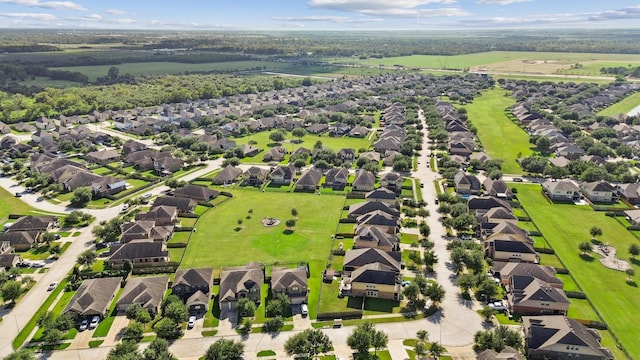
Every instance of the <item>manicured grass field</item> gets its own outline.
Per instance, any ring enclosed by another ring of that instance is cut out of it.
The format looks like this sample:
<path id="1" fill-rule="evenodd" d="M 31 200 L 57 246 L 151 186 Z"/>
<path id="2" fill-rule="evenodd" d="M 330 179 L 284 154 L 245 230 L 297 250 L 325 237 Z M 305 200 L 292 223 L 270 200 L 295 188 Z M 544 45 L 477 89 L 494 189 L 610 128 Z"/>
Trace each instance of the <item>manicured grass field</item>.
<path id="1" fill-rule="evenodd" d="M 16 194 L 11 194 L 3 188 L 0 188 L 0 221 L 4 223 L 6 221 L 9 214 L 30 214 L 34 209 L 25 203 L 18 199 L 13 196 Z"/>
<path id="2" fill-rule="evenodd" d="M 130 63 L 117 64 L 120 74 L 145 75 L 152 75 L 175 74 L 189 72 L 224 71 L 243 70 L 247 70 L 258 67 L 266 67 L 266 70 L 272 71 L 282 69 L 288 65 L 285 63 L 281 63 L 261 61 L 232 61 L 228 62 L 206 63 L 194 64 L 171 62 L 152 62 Z M 90 81 L 95 81 L 97 77 L 106 76 L 108 69 L 113 65 L 99 65 L 97 66 L 87 66 L 57 67 L 51 69 L 58 70 L 80 72 L 88 76 Z"/>
<path id="3" fill-rule="evenodd" d="M 600 72 L 600 69 L 604 67 L 635 67 L 640 66 L 640 59 L 635 58 L 635 60 L 621 61 L 590 61 L 583 63 L 581 63 L 581 67 L 565 69 L 558 71 L 558 73 L 567 74 L 581 75 L 592 76 L 599 76 L 616 77 L 612 74 L 604 74 Z"/>
<path id="4" fill-rule="evenodd" d="M 640 93 L 635 93 L 618 102 L 600 111 L 597 115 L 610 116 L 615 116 L 622 113 L 625 114 L 632 110 L 636 107 L 640 105 Z"/>
<path id="5" fill-rule="evenodd" d="M 327 258 L 332 242 L 331 236 L 335 233 L 345 197 L 329 195 L 318 195 L 303 193 L 265 193 L 252 189 L 237 189 L 231 190 L 233 198 L 204 213 L 196 224 L 197 232 L 193 233 L 181 264 L 182 268 L 209 266 L 217 267 L 222 266 L 242 265 L 252 261 L 271 262 L 293 262 Z M 292 234 L 286 234 L 285 221 L 292 218 L 291 208 L 296 208 L 299 214 L 297 222 Z M 260 221 L 266 217 L 273 217 L 282 220 L 279 225 L 272 227 L 264 227 Z M 252 219 L 246 219 L 249 209 L 253 210 Z M 238 218 L 243 220 L 240 229 L 237 223 Z"/>
<path id="6" fill-rule="evenodd" d="M 515 160 L 519 157 L 525 157 L 531 153 L 528 135 L 504 114 L 506 108 L 516 103 L 513 98 L 505 96 L 505 91 L 498 88 L 484 92 L 481 97 L 476 98 L 471 104 L 466 106 L 469 121 L 476 127 L 478 131 L 477 135 L 485 148 L 485 152 L 494 159 L 503 159 L 503 173 L 508 174 L 520 174 L 523 172 Z"/>
<path id="7" fill-rule="evenodd" d="M 340 150 L 342 148 L 352 148 L 356 150 L 363 148 L 367 148 L 371 145 L 370 141 L 366 139 L 345 137 L 331 137 L 327 135 L 320 136 L 316 135 L 308 134 L 301 139 L 303 143 L 291 143 L 288 141 L 282 144 L 286 149 L 288 151 L 294 151 L 300 147 L 304 147 L 310 150 L 313 149 L 314 144 L 319 140 L 324 146 L 336 151 Z M 265 152 L 269 150 L 268 144 L 272 144 L 272 141 L 268 139 L 271 132 L 266 131 L 239 138 L 232 139 L 239 145 L 246 144 L 250 141 L 257 141 L 257 147 L 262 149 L 265 151 L 256 156 L 253 162 L 261 162 Z M 289 133 L 287 136 L 287 140 L 299 140 L 293 138 Z"/>
<path id="8" fill-rule="evenodd" d="M 540 185 L 517 184 L 518 196 L 522 204 L 555 250 L 557 255 L 570 271 L 577 284 L 586 294 L 588 298 L 602 316 L 609 328 L 620 340 L 632 358 L 640 358 L 640 343 L 636 340 L 640 333 L 635 317 L 628 315 L 640 307 L 640 288 L 626 284 L 627 277 L 624 273 L 606 268 L 597 260 L 598 255 L 592 253 L 593 259 L 589 261 L 583 260 L 578 249 L 578 244 L 583 241 L 590 241 L 589 230 L 591 226 L 599 226 L 604 234 L 598 239 L 617 248 L 619 258 L 628 259 L 627 248 L 638 240 L 613 218 L 605 216 L 604 212 L 595 212 L 588 206 L 578 206 L 570 204 L 550 204 L 540 193 Z M 633 265 L 636 272 L 640 271 L 637 265 Z"/>

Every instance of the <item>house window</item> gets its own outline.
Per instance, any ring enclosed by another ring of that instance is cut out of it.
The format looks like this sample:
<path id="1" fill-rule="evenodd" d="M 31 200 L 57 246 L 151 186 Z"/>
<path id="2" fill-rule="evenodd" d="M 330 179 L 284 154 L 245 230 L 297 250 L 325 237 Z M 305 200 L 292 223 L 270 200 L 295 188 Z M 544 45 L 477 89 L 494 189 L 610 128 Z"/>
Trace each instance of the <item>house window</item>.
<path id="1" fill-rule="evenodd" d="M 378 297 L 378 291 L 374 291 L 376 290 L 372 291 L 366 291 L 366 296 L 369 297 Z"/>
<path id="2" fill-rule="evenodd" d="M 298 287 L 292 287 L 291 290 L 291 292 L 297 293 L 300 292 L 300 288 Z"/>

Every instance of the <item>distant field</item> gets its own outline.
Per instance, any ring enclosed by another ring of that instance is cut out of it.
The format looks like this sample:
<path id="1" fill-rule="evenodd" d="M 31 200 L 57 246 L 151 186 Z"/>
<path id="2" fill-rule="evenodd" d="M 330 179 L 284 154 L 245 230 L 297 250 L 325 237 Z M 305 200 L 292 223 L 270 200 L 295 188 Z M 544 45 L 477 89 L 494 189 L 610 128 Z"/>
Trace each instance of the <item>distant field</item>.
<path id="1" fill-rule="evenodd" d="M 580 242 L 590 240 L 589 229 L 593 225 L 601 228 L 604 234 L 598 239 L 617 248 L 617 257 L 628 260 L 629 256 L 627 250 L 632 243 L 638 243 L 637 239 L 619 223 L 614 218 L 605 216 L 604 212 L 593 211 L 590 206 L 578 206 L 571 204 L 550 204 L 540 193 L 540 185 L 517 184 L 518 198 L 533 220 L 555 250 L 556 254 L 570 272 L 576 283 L 586 294 L 590 301 L 600 313 L 610 329 L 620 340 L 633 359 L 640 358 L 640 344 L 637 340 L 640 333 L 635 317 L 628 315 L 640 308 L 640 291 L 637 285 L 627 285 L 625 273 L 605 268 L 598 260 L 598 254 L 591 254 L 592 259 L 583 260 L 577 247 Z M 579 306 L 569 312 L 579 316 L 590 316 L 587 308 Z M 637 274 L 639 270 L 637 263 L 634 267 Z M 579 300 L 571 302 L 577 304 Z"/>
<path id="2" fill-rule="evenodd" d="M 503 160 L 503 173 L 508 174 L 519 174 L 523 172 L 515 160 L 519 157 L 525 157 L 531 153 L 528 135 L 519 127 L 510 120 L 504 113 L 505 109 L 515 103 L 514 99 L 510 97 L 504 96 L 505 91 L 496 87 L 495 89 L 486 91 L 479 97 L 475 98 L 471 104 L 465 106 L 470 123 L 474 125 L 478 130 L 477 134 L 487 153 L 491 158 Z"/>
<path id="3" fill-rule="evenodd" d="M 262 192 L 258 190 L 237 188 L 229 191 L 234 195 L 232 199 L 226 201 L 205 213 L 196 224 L 197 231 L 192 234 L 181 265 L 182 268 L 208 266 L 214 267 L 240 265 L 253 261 L 266 262 L 291 262 L 327 259 L 331 246 L 332 238 L 339 220 L 344 202 L 344 196 L 310 194 L 306 193 L 278 193 Z M 299 214 L 297 223 L 291 234 L 285 234 L 285 221 L 292 218 L 291 208 L 296 208 Z M 264 227 L 260 221 L 266 217 L 273 217 L 282 221 L 279 225 L 272 227 Z M 249 209 L 254 210 L 251 219 L 246 218 Z M 237 222 L 238 218 L 244 220 L 239 230 Z"/>
<path id="4" fill-rule="evenodd" d="M 607 62 L 599 61 L 581 63 L 582 67 L 565 69 L 558 71 L 558 73 L 567 74 L 582 75 L 595 76 L 599 76 L 616 77 L 611 74 L 604 74 L 600 72 L 600 69 L 604 67 L 635 67 L 640 66 L 640 58 L 635 61 L 630 60 L 624 61 L 617 61 L 613 62 L 611 61 Z"/>
<path id="5" fill-rule="evenodd" d="M 287 63 L 281 63 L 262 61 L 232 61 L 230 62 L 202 63 L 194 64 L 171 62 L 155 62 L 127 63 L 115 65 L 119 70 L 120 74 L 130 74 L 138 76 L 143 75 L 151 75 L 174 74 L 189 72 L 224 71 L 241 70 L 246 70 L 264 66 L 266 70 L 276 71 L 286 67 Z M 102 65 L 98 66 L 84 66 L 62 67 L 50 68 L 53 70 L 58 70 L 75 71 L 80 72 L 88 76 L 90 81 L 95 81 L 97 77 L 105 76 L 112 65 Z"/>
<path id="6" fill-rule="evenodd" d="M 640 93 L 634 93 L 621 101 L 614 104 L 600 111 L 597 115 L 610 116 L 614 116 L 622 113 L 626 114 L 638 106 L 640 106 Z"/>
<path id="7" fill-rule="evenodd" d="M 27 86 L 48 87 L 56 87 L 78 86 L 82 84 L 80 83 L 70 81 L 60 80 L 52 80 L 46 77 L 36 77 L 33 79 L 18 82 L 22 85 Z"/>

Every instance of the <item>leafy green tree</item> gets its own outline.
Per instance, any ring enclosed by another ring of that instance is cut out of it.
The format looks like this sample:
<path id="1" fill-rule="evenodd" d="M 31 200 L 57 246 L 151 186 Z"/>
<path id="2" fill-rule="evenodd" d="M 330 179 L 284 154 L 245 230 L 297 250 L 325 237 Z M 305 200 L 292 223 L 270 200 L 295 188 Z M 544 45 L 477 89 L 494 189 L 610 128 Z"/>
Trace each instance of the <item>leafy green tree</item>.
<path id="1" fill-rule="evenodd" d="M 635 276 L 635 271 L 634 269 L 630 267 L 625 270 L 625 274 L 628 276 L 627 281 L 627 282 L 631 283 L 632 281 L 632 277 Z"/>
<path id="2" fill-rule="evenodd" d="M 307 329 L 302 332 L 290 337 L 285 344 L 285 351 L 290 355 L 303 354 L 307 354 L 314 358 L 318 355 L 331 351 L 332 347 L 332 343 L 328 336 L 318 329 Z"/>
<path id="3" fill-rule="evenodd" d="M 429 297 L 435 305 L 441 303 L 444 298 L 446 292 L 442 285 L 435 283 L 428 287 L 427 288 L 426 293 L 425 295 Z"/>
<path id="4" fill-rule="evenodd" d="M 256 305 L 251 299 L 247 298 L 242 298 L 238 301 L 237 306 L 237 312 L 242 316 L 253 317 L 255 313 L 256 307 Z"/>
<path id="5" fill-rule="evenodd" d="M 17 298 L 21 295 L 22 291 L 22 284 L 17 281 L 11 280 L 5 282 L 0 289 L 0 292 L 4 301 L 9 301 L 13 304 Z"/>
<path id="6" fill-rule="evenodd" d="M 188 308 L 185 304 L 181 302 L 173 302 L 167 305 L 164 310 L 163 315 L 177 323 L 181 323 L 182 322 L 187 321 L 189 314 Z"/>
<path id="7" fill-rule="evenodd" d="M 145 360 L 178 360 L 174 355 L 169 352 L 168 347 L 168 343 L 166 339 L 160 338 L 155 338 L 143 352 L 142 358 Z"/>
<path id="8" fill-rule="evenodd" d="M 64 332 L 55 328 L 48 328 L 46 329 L 45 329 L 43 334 L 42 339 L 46 344 L 52 345 L 56 344 L 63 339 L 64 335 Z"/>
<path id="9" fill-rule="evenodd" d="M 31 351 L 27 349 L 20 349 L 10 354 L 3 358 L 3 360 L 36 360 L 36 358 L 32 351 Z"/>
<path id="10" fill-rule="evenodd" d="M 124 337 L 133 341 L 138 342 L 141 340 L 144 332 L 144 325 L 140 323 L 136 322 L 132 322 L 125 328 L 124 333 Z"/>
<path id="11" fill-rule="evenodd" d="M 106 360 L 140 360 L 141 356 L 138 349 L 138 344 L 132 341 L 124 340 L 121 342 L 116 344 L 116 346 L 110 350 L 107 356 Z"/>
<path id="12" fill-rule="evenodd" d="M 371 344 L 374 349 L 374 354 L 377 354 L 377 351 L 387 346 L 388 340 L 388 336 L 385 332 L 377 330 L 378 331 L 374 331 L 371 335 Z"/>
<path id="13" fill-rule="evenodd" d="M 378 349 L 385 347 L 388 341 L 388 337 L 384 332 L 376 330 L 373 324 L 369 322 L 366 322 L 359 325 L 355 328 L 347 339 L 348 346 L 362 355 L 368 354 L 370 348 L 374 346 L 376 353 Z"/>
<path id="14" fill-rule="evenodd" d="M 92 229 L 92 233 L 97 237 L 101 239 L 106 242 L 114 242 L 118 240 L 121 234 L 121 226 L 124 222 L 123 218 L 117 217 L 108 221 L 104 221 L 99 224 Z"/>
<path id="15" fill-rule="evenodd" d="M 435 343 L 432 343 L 429 349 L 429 354 L 435 359 L 439 359 L 442 354 L 444 353 L 445 349 L 444 347 L 437 342 L 433 342 Z"/>
<path id="16" fill-rule="evenodd" d="M 590 242 L 586 241 L 579 243 L 578 247 L 582 254 L 585 255 L 589 254 L 592 250 L 592 245 Z"/>
<path id="17" fill-rule="evenodd" d="M 632 258 L 635 259 L 636 256 L 640 255 L 640 245 L 636 244 L 637 243 L 632 243 L 630 246 L 628 251 Z"/>
<path id="18" fill-rule="evenodd" d="M 287 228 L 288 229 L 290 230 L 295 227 L 296 223 L 296 220 L 294 219 L 290 219 L 286 220 L 285 224 Z"/>
<path id="19" fill-rule="evenodd" d="M 96 261 L 97 257 L 97 255 L 95 251 L 91 250 L 85 250 L 85 251 L 81 253 L 78 257 L 76 262 L 80 265 L 85 267 L 90 268 L 92 264 Z"/>
<path id="20" fill-rule="evenodd" d="M 233 340 L 219 339 L 210 346 L 207 350 L 204 357 L 205 360 L 242 360 L 244 352 L 244 344 Z"/>
<path id="21" fill-rule="evenodd" d="M 469 273 L 459 274 L 456 280 L 456 285 L 459 286 L 464 293 L 468 293 L 469 290 L 474 287 L 476 282 L 475 277 L 471 274 Z"/>
<path id="22" fill-rule="evenodd" d="M 70 203 L 71 206 L 77 208 L 81 208 L 85 207 L 92 198 L 93 193 L 90 187 L 79 187 L 73 191 L 73 194 Z"/>
<path id="23" fill-rule="evenodd" d="M 294 128 L 291 133 L 294 137 L 298 138 L 299 141 L 307 134 L 306 130 L 303 128 Z"/>
<path id="24" fill-rule="evenodd" d="M 268 139 L 272 141 L 275 143 L 280 143 L 285 140 L 285 135 L 282 131 L 278 130 L 271 132 Z"/>
<path id="25" fill-rule="evenodd" d="M 594 240 L 599 236 L 602 236 L 603 233 L 601 228 L 597 227 L 598 226 L 593 226 L 590 230 L 590 234 Z"/>
<path id="26" fill-rule="evenodd" d="M 181 330 L 179 326 L 176 322 L 169 318 L 164 318 L 160 319 L 154 326 L 154 329 L 158 337 L 166 339 L 175 339 L 179 338 L 181 334 Z"/>
<path id="27" fill-rule="evenodd" d="M 266 307 L 266 312 L 267 316 L 271 317 L 278 316 L 286 316 L 290 307 L 290 300 L 288 296 L 284 294 L 280 294 L 274 299 L 270 300 Z"/>
<path id="28" fill-rule="evenodd" d="M 484 321 L 488 323 L 491 322 L 492 317 L 497 313 L 497 310 L 493 308 L 486 306 L 478 312 L 483 317 Z"/>
<path id="29" fill-rule="evenodd" d="M 414 283 L 412 283 L 408 285 L 403 289 L 403 294 L 410 302 L 411 303 L 415 303 L 419 298 L 420 292 L 420 288 Z"/>

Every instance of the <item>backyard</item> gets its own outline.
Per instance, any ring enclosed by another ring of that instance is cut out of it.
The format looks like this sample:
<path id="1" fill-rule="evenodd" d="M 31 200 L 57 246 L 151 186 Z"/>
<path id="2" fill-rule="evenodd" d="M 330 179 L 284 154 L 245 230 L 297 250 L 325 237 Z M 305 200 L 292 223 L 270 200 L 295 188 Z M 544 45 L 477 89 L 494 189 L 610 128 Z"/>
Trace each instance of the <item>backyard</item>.
<path id="1" fill-rule="evenodd" d="M 503 160 L 503 173 L 508 174 L 521 174 L 522 170 L 516 161 L 517 157 L 525 157 L 531 153 L 528 135 L 505 115 L 505 109 L 516 103 L 513 98 L 505 96 L 505 91 L 498 88 L 487 91 L 477 98 L 470 104 L 465 107 L 467 111 L 469 122 L 478 129 L 477 135 L 484 147 L 486 152 L 491 158 Z M 508 138 L 510 141 L 503 141 Z"/>
<path id="2" fill-rule="evenodd" d="M 227 190 L 233 193 L 233 198 L 204 213 L 196 224 L 197 231 L 192 234 L 181 265 L 182 268 L 209 266 L 213 267 L 242 265 L 252 261 L 269 262 L 292 262 L 327 259 L 332 241 L 331 237 L 335 232 L 344 202 L 344 196 L 310 194 L 304 193 L 277 193 L 261 192 L 255 189 L 237 189 Z M 286 231 L 285 221 L 292 218 L 291 211 L 292 207 L 298 211 L 298 220 L 291 233 Z M 271 217 L 281 220 L 280 225 L 269 227 L 262 226 L 261 219 Z M 248 218 L 250 208 L 254 213 Z M 238 219 L 242 219 L 242 225 L 238 224 Z"/>
<path id="3" fill-rule="evenodd" d="M 640 343 L 636 340 L 640 332 L 634 318 L 627 315 L 640 307 L 640 291 L 635 282 L 629 284 L 625 273 L 605 268 L 598 260 L 599 255 L 581 256 L 578 246 L 579 242 L 590 241 L 589 227 L 594 226 L 600 227 L 604 234 L 597 239 L 618 249 L 618 258 L 628 260 L 629 256 L 627 250 L 632 243 L 637 243 L 637 239 L 612 217 L 607 217 L 604 212 L 594 212 L 590 206 L 579 206 L 571 204 L 551 204 L 541 194 L 539 185 L 516 184 L 519 199 L 537 226 L 554 249 L 558 257 L 574 278 L 576 283 L 586 294 L 589 300 L 601 315 L 611 331 L 617 336 L 632 358 L 640 358 Z M 580 317 L 592 315 L 582 302 L 572 300 L 572 306 L 569 313 Z M 638 271 L 637 263 L 632 261 L 634 269 Z M 540 262 L 545 264 L 545 258 Z M 575 287 L 573 283 L 568 287 Z"/>

